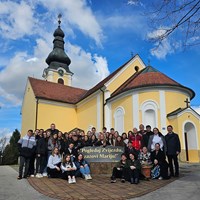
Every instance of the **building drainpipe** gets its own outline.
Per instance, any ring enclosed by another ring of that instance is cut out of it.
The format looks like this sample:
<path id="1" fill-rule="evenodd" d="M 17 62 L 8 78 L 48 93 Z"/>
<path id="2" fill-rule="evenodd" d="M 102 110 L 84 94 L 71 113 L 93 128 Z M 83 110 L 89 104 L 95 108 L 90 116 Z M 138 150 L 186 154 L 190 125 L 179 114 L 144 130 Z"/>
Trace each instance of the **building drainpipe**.
<path id="1" fill-rule="evenodd" d="M 35 123 L 35 131 L 37 129 L 38 117 L 38 99 L 36 99 L 36 110 Z"/>
<path id="2" fill-rule="evenodd" d="M 105 107 L 106 103 L 104 103 L 105 99 L 105 95 L 103 90 L 101 88 L 100 90 L 102 91 L 103 97 L 102 111 L 103 115 L 103 127 L 105 127 Z"/>

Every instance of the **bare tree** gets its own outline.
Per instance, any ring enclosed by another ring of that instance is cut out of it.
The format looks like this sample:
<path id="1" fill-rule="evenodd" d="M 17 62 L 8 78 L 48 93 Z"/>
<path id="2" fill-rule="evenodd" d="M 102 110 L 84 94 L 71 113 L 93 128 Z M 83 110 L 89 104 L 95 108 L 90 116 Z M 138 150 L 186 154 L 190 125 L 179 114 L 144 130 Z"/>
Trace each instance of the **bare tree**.
<path id="1" fill-rule="evenodd" d="M 150 39 L 157 42 L 161 44 L 162 41 L 171 36 L 177 36 L 182 42 L 184 46 L 200 45 L 200 0 L 162 0 L 158 1 L 156 0 L 148 10 L 148 14 L 150 14 L 150 19 L 151 21 L 150 26 L 154 28 L 157 32 L 149 37 Z"/>
<path id="2" fill-rule="evenodd" d="M 0 151 L 2 154 L 6 146 L 7 140 L 6 136 L 5 136 L 1 138 L 0 141 Z"/>

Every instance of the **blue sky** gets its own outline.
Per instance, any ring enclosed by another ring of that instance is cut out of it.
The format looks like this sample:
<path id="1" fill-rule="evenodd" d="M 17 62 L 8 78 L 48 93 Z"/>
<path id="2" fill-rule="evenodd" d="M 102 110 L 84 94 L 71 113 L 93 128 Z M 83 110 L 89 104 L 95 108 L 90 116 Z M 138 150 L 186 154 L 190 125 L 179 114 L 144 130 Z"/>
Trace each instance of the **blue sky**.
<path id="1" fill-rule="evenodd" d="M 194 90 L 196 95 L 191 104 L 197 111 L 200 110 L 200 91 L 199 64 L 200 52 L 198 46 L 185 49 L 181 47 L 181 32 L 163 41 L 162 45 L 157 50 L 151 51 L 156 45 L 148 40 L 148 36 L 158 33 L 150 25 L 149 16 L 145 14 L 148 10 L 150 1 L 126 0 L 62 0 L 58 1 L 52 0 L 16 0 L 10 1 L 1 0 L 0 3 L 0 108 L 0 136 L 9 135 L 16 128 L 21 130 L 21 120 L 20 111 L 25 87 L 28 75 L 42 79 L 42 75 L 43 69 L 47 67 L 45 60 L 52 49 L 53 33 L 57 26 L 57 15 L 62 12 L 61 27 L 65 33 L 65 49 L 72 62 L 69 69 L 74 73 L 72 82 L 73 86 L 79 87 L 90 88 L 115 70 L 127 61 L 131 57 L 131 53 L 138 54 L 147 65 L 149 60 L 151 65 L 167 75 L 181 84 Z"/>

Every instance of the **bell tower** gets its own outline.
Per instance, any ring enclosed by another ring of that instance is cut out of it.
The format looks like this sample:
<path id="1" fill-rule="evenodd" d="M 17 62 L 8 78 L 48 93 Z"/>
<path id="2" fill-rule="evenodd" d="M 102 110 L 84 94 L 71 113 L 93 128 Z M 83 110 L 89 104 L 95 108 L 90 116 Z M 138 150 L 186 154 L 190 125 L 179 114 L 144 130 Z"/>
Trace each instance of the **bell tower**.
<path id="1" fill-rule="evenodd" d="M 61 14 L 59 14 L 58 17 L 58 27 L 55 31 L 53 35 L 54 36 L 53 45 L 53 49 L 48 56 L 46 60 L 46 62 L 48 65 L 48 67 L 44 69 L 43 73 L 43 77 L 45 80 L 57 83 L 63 84 L 69 86 L 71 86 L 71 82 L 73 73 L 70 71 L 69 66 L 71 62 L 70 58 L 67 55 L 64 50 L 64 37 L 65 37 L 64 33 L 60 27 L 61 21 Z"/>

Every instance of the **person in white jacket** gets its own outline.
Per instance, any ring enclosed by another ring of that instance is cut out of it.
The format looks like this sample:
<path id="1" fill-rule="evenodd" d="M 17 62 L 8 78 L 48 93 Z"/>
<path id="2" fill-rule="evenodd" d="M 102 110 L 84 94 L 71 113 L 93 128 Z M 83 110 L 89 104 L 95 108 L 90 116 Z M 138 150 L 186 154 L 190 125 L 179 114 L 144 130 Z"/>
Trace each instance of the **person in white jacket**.
<path id="1" fill-rule="evenodd" d="M 48 160 L 47 169 L 48 177 L 55 178 L 60 178 L 61 174 L 61 167 L 60 169 L 61 161 L 61 156 L 59 152 L 59 150 L 56 146 L 53 151 Z"/>
<path id="2" fill-rule="evenodd" d="M 63 160 L 62 164 L 61 165 L 62 174 L 62 178 L 66 180 L 68 179 L 68 183 L 70 184 L 72 183 L 76 183 L 75 174 L 76 168 L 77 170 L 75 163 L 71 160 L 71 156 L 70 155 L 66 155 Z"/>

